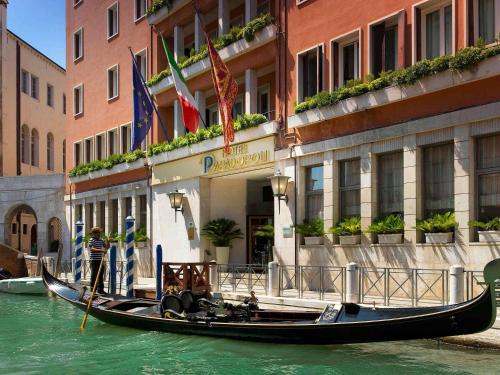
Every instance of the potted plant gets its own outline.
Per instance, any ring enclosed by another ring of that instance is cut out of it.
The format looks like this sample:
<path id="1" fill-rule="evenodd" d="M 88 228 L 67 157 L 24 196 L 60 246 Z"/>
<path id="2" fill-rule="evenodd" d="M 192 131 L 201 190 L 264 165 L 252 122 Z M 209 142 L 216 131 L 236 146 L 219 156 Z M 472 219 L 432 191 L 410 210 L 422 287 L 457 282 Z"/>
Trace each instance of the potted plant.
<path id="1" fill-rule="evenodd" d="M 478 228 L 479 242 L 500 242 L 500 217 L 495 217 L 488 221 L 472 221 L 468 224 L 475 228 Z"/>
<path id="2" fill-rule="evenodd" d="M 135 231 L 134 236 L 134 240 L 137 248 L 145 248 L 148 240 L 146 229 L 143 227 L 141 227 Z"/>
<path id="3" fill-rule="evenodd" d="M 344 219 L 336 225 L 334 227 L 330 228 L 330 232 L 338 236 L 341 245 L 355 245 L 360 243 L 361 239 L 361 217 L 350 217 Z"/>
<path id="4" fill-rule="evenodd" d="M 437 244 L 448 243 L 452 242 L 453 236 L 453 231 L 457 224 L 454 213 L 452 212 L 445 212 L 447 213 L 440 214 L 438 213 L 427 219 L 418 221 L 416 228 L 421 231 L 423 231 L 425 235 L 426 243 L 432 243 Z"/>
<path id="5" fill-rule="evenodd" d="M 323 237 L 325 233 L 324 230 L 324 221 L 320 218 L 316 218 L 310 222 L 306 221 L 302 224 L 296 225 L 295 227 L 297 233 L 301 234 L 304 238 L 305 245 L 321 245 L 323 242 Z"/>
<path id="6" fill-rule="evenodd" d="M 107 239 L 110 245 L 111 246 L 115 246 L 118 250 L 118 243 L 120 239 L 121 236 L 117 233 L 116 232 L 112 232 L 107 235 L 108 236 L 102 236 Z"/>
<path id="7" fill-rule="evenodd" d="M 218 264 L 228 264 L 229 260 L 229 250 L 232 240 L 239 238 L 243 238 L 243 234 L 237 226 L 236 222 L 232 220 L 224 218 L 220 218 L 209 221 L 203 228 L 201 234 L 203 236 L 210 240 L 216 248 L 216 259 Z"/>
<path id="8" fill-rule="evenodd" d="M 368 228 L 368 232 L 372 233 L 377 235 L 379 244 L 399 244 L 403 242 L 404 225 L 405 225 L 402 214 L 392 214 L 382 218 L 374 221 Z"/>

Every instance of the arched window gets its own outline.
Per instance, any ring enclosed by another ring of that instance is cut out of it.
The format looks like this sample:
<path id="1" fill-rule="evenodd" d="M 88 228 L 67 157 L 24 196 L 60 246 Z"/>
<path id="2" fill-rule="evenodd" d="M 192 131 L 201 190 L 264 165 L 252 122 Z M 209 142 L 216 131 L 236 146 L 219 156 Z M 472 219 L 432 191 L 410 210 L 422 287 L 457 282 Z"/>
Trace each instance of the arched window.
<path id="1" fill-rule="evenodd" d="M 34 166 L 39 166 L 39 135 L 37 130 L 32 128 L 31 133 L 31 165 Z"/>
<path id="2" fill-rule="evenodd" d="M 52 134 L 53 133 L 48 133 L 47 136 L 47 169 L 53 171 L 54 169 L 54 138 Z"/>
<path id="3" fill-rule="evenodd" d="M 21 162 L 24 163 L 29 164 L 29 156 L 30 134 L 29 129 L 27 125 L 23 125 L 21 131 Z"/>
<path id="4" fill-rule="evenodd" d="M 63 170 L 65 173 L 66 169 L 66 142 L 67 141 L 63 140 L 63 145 L 62 154 L 63 158 L 62 162 L 63 166 Z"/>

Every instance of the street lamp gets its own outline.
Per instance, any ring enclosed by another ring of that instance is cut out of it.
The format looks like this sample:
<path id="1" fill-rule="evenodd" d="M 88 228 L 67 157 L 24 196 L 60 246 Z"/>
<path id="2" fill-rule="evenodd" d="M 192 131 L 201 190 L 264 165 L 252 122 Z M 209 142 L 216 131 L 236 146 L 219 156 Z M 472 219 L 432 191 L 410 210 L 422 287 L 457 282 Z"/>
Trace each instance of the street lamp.
<path id="1" fill-rule="evenodd" d="M 280 212 L 280 201 L 282 200 L 288 203 L 288 198 L 286 194 L 287 184 L 288 186 L 288 181 L 291 177 L 281 175 L 281 173 L 279 170 L 275 172 L 274 176 L 268 177 L 271 181 L 271 185 L 273 193 L 273 196 L 278 198 L 278 202 L 279 214 Z"/>
<path id="2" fill-rule="evenodd" d="M 168 195 L 170 202 L 171 206 L 175 211 L 175 222 L 176 220 L 176 215 L 178 211 L 182 211 L 182 205 L 183 201 L 184 193 L 180 192 L 177 189 L 173 192 L 168 193 Z"/>

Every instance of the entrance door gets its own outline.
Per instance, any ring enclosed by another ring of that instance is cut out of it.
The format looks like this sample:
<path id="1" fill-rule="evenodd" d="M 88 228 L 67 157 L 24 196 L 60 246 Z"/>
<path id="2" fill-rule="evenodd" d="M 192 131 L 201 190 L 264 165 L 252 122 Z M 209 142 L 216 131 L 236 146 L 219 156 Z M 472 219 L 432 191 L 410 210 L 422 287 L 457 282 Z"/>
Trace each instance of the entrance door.
<path id="1" fill-rule="evenodd" d="M 270 261 L 272 261 L 272 250 L 274 239 L 273 232 L 269 230 L 271 228 L 265 226 L 273 226 L 273 216 L 269 215 L 265 216 L 248 216 L 247 223 L 247 234 L 248 232 L 247 241 L 248 239 L 247 248 L 247 257 L 248 263 L 265 265 Z"/>

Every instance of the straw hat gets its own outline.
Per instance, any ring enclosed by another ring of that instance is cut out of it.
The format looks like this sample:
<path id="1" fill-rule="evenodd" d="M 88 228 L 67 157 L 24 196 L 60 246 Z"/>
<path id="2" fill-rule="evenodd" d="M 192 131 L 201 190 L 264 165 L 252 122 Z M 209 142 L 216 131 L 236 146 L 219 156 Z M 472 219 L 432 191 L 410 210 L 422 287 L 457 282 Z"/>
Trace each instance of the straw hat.
<path id="1" fill-rule="evenodd" d="M 97 227 L 93 227 L 91 230 L 91 233 L 101 233 L 102 229 L 101 231 L 101 228 L 96 226 Z"/>

